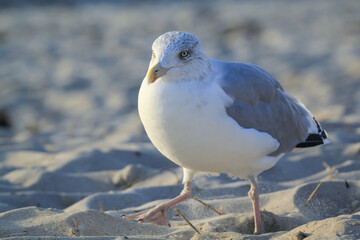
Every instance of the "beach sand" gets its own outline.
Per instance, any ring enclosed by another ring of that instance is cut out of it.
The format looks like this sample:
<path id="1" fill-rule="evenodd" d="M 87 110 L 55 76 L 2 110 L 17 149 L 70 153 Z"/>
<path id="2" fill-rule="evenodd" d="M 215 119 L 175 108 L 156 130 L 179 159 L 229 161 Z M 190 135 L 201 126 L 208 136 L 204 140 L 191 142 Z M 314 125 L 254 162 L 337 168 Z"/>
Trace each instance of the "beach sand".
<path id="1" fill-rule="evenodd" d="M 88 239 L 360 239 L 360 14 L 360 2 L 324 0 L 318 1 L 185 1 L 138 1 L 106 1 L 102 2 L 79 0 L 74 3 L 54 1 L 50 4 L 38 0 L 26 5 L 18 1 L 4 1 L 0 8 L 0 239 L 69 239 L 75 237 Z M 182 190 L 182 170 L 164 157 L 152 146 L 143 129 L 137 113 L 137 93 L 151 56 L 151 44 L 158 35 L 171 30 L 187 31 L 197 35 L 209 57 L 229 61 L 251 62 L 264 68 L 281 82 L 286 91 L 300 99 L 313 113 L 327 131 L 331 143 L 320 147 L 296 150 L 288 154 L 274 167 L 259 175 L 260 198 L 265 234 L 254 236 L 251 202 L 247 194 L 249 187 L 248 181 L 229 177 L 223 173 L 217 176 L 201 172 L 194 178 L 193 195 L 224 214 L 220 215 L 192 199 L 178 205 L 177 209 L 195 226 L 199 234 L 183 221 L 172 208 L 169 213 L 171 228 L 122 219 L 120 215 L 149 208 L 175 196 Z M 321 181 L 321 186 L 307 205 L 308 198 Z"/>

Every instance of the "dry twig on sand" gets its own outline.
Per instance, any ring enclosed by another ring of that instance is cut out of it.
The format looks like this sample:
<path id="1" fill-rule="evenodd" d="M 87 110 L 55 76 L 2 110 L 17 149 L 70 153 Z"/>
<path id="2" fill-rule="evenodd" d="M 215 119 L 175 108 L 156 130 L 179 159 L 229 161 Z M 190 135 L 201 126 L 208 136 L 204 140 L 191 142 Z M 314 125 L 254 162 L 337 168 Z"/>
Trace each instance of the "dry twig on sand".
<path id="1" fill-rule="evenodd" d="M 79 230 L 78 223 L 75 217 L 73 217 L 73 219 L 75 226 L 75 230 L 72 230 L 72 234 L 75 235 L 77 235 L 75 234 L 79 232 Z"/>
<path id="2" fill-rule="evenodd" d="M 101 202 L 98 203 L 100 211 L 103 212 L 104 212 L 104 210 L 103 206 Z"/>
<path id="3" fill-rule="evenodd" d="M 325 167 L 330 179 L 335 179 L 335 175 L 337 174 L 337 169 L 334 167 L 330 167 L 324 160 L 322 163 L 324 167 Z M 324 182 L 322 181 L 321 180 L 313 191 L 308 198 L 306 203 L 305 206 L 309 206 L 308 205 L 322 184 Z"/>
<path id="4" fill-rule="evenodd" d="M 335 175 L 337 174 L 337 169 L 334 167 L 330 167 L 324 160 L 322 163 L 324 167 L 325 167 L 328 174 L 330 178 L 331 179 L 335 179 Z"/>
<path id="5" fill-rule="evenodd" d="M 196 228 L 183 214 L 176 208 L 174 208 L 174 209 L 183 220 L 192 228 L 193 228 L 193 229 L 196 233 L 200 234 L 200 233 Z"/>
<path id="6" fill-rule="evenodd" d="M 309 206 L 307 205 L 309 204 L 311 200 L 314 196 L 322 184 L 323 183 L 321 180 L 313 191 L 308 198 L 306 203 L 305 206 Z"/>
<path id="7" fill-rule="evenodd" d="M 25 127 L 27 131 L 34 135 L 33 136 L 37 138 L 37 139 L 47 151 L 55 151 L 57 150 L 55 146 L 53 145 L 43 137 L 39 134 L 40 124 L 37 124 L 33 125 L 28 125 Z"/>
<path id="8" fill-rule="evenodd" d="M 211 210 L 218 214 L 219 215 L 224 215 L 224 212 L 221 212 L 212 207 L 199 199 L 193 196 L 192 198 L 197 201 L 203 205 L 207 207 Z"/>

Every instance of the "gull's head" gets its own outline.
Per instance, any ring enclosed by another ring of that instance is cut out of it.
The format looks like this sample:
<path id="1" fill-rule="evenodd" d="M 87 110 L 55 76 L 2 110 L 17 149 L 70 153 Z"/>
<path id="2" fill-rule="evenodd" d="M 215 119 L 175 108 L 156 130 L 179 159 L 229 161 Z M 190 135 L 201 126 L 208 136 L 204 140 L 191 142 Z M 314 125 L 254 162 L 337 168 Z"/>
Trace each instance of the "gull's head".
<path id="1" fill-rule="evenodd" d="M 158 37 L 154 42 L 152 46 L 152 57 L 147 75 L 148 83 L 152 83 L 162 77 L 166 81 L 179 81 L 200 80 L 204 78 L 209 71 L 210 61 L 203 51 L 200 41 L 195 35 L 189 33 L 173 31 L 165 33 Z"/>

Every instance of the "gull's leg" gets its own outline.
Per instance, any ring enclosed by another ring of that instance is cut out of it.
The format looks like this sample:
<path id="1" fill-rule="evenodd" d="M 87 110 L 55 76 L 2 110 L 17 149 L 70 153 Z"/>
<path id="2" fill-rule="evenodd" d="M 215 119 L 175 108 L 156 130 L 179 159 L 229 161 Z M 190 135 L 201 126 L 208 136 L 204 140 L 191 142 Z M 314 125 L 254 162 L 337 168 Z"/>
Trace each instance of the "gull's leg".
<path id="1" fill-rule="evenodd" d="M 184 188 L 180 195 L 166 203 L 161 204 L 154 207 L 154 208 L 150 209 L 140 212 L 134 214 L 130 214 L 122 216 L 124 218 L 131 220 L 136 220 L 140 223 L 153 223 L 161 225 L 166 225 L 170 226 L 167 215 L 168 215 L 168 210 L 178 204 L 190 198 L 191 196 L 191 182 L 186 182 L 184 186 Z"/>
<path id="2" fill-rule="evenodd" d="M 254 233 L 256 235 L 260 234 L 263 232 L 261 220 L 259 205 L 259 189 L 256 182 L 255 178 L 252 176 L 247 178 L 250 182 L 251 186 L 249 193 L 248 191 L 248 194 L 252 202 L 254 214 L 254 226 L 255 224 Z"/>
<path id="3" fill-rule="evenodd" d="M 186 169 L 184 169 L 184 182 L 185 180 L 184 188 L 180 194 L 180 195 L 169 201 L 169 202 L 158 205 L 153 208 L 140 212 L 132 214 L 124 215 L 121 217 L 131 220 L 136 220 L 140 223 L 154 223 L 160 225 L 165 225 L 170 226 L 170 224 L 167 216 L 168 214 L 168 210 L 178 204 L 190 198 L 191 196 L 191 180 L 193 176 L 193 171 Z"/>

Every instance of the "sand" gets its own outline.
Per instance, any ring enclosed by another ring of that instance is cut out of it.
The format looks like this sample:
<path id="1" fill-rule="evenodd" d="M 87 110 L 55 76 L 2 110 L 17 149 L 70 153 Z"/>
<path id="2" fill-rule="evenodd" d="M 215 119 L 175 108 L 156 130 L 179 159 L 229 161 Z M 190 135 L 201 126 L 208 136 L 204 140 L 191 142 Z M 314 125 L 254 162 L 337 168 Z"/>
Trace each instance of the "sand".
<path id="1" fill-rule="evenodd" d="M 0 239 L 69 239 L 75 237 L 87 239 L 360 239 L 360 26 L 360 2 L 327 0 L 315 1 L 183 1 L 138 2 L 120 1 L 51 1 L 36 0 L 26 4 L 21 1 L 3 1 L 0 6 Z M 331 143 L 320 147 L 296 150 L 288 154 L 274 167 L 259 175 L 260 199 L 266 234 L 252 236 L 253 222 L 251 202 L 247 195 L 249 183 L 244 180 L 231 178 L 223 174 L 217 176 L 200 173 L 194 178 L 193 195 L 225 214 L 219 215 L 193 199 L 176 206 L 202 234 L 197 233 L 179 217 L 173 209 L 169 212 L 171 228 L 125 220 L 120 215 L 149 208 L 175 196 L 181 191 L 182 170 L 161 155 L 151 144 L 144 131 L 137 113 L 137 93 L 151 56 L 151 44 L 158 35 L 169 30 L 179 30 L 196 33 L 209 57 L 231 61 L 251 62 L 263 67 L 281 82 L 287 92 L 302 100 L 327 130 Z M 319 182 L 323 183 L 307 206 L 308 198 Z"/>

